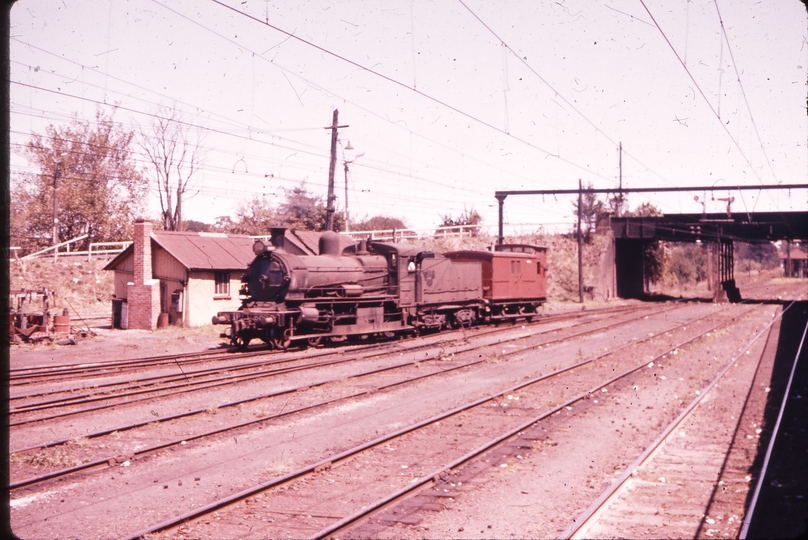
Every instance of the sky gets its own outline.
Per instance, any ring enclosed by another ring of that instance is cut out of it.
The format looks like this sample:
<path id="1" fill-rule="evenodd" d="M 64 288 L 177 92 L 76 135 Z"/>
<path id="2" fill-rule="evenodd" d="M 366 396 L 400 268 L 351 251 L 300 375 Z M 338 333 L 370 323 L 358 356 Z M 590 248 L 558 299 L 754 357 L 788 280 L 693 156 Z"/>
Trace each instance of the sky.
<path id="1" fill-rule="evenodd" d="M 345 209 L 345 161 L 348 165 L 348 209 L 353 220 L 378 215 L 402 218 L 410 228 L 426 229 L 474 208 L 493 232 L 497 226 L 496 190 L 576 189 L 579 180 L 596 188 L 632 187 L 747 186 L 805 183 L 808 164 L 806 98 L 808 23 L 801 1 L 715 0 L 579 0 L 404 0 L 396 2 L 305 0 L 19 0 L 11 9 L 11 178 L 36 171 L 18 150 L 35 134 L 77 118 L 92 120 L 98 107 L 129 130 L 149 129 L 156 116 L 174 108 L 202 141 L 205 160 L 183 205 L 184 218 L 211 223 L 258 196 L 280 205 L 285 191 L 301 185 L 326 199 L 333 110 L 340 111 L 335 181 L 337 212 Z M 724 212 L 727 203 L 716 199 L 734 196 L 733 211 L 793 211 L 806 209 L 806 191 L 719 191 L 629 195 L 631 208 L 648 201 L 667 213 Z M 507 234 L 568 231 L 574 220 L 572 197 L 512 196 L 504 202 Z M 147 217 L 160 215 L 154 180 Z M 146 169 L 144 154 L 135 147 L 135 159 Z"/>

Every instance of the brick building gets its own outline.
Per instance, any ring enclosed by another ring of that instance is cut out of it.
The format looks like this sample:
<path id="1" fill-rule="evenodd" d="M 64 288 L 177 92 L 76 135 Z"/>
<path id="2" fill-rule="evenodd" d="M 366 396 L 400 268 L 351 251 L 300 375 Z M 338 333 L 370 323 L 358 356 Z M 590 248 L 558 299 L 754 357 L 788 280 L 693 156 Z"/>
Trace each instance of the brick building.
<path id="1" fill-rule="evenodd" d="M 152 223 L 140 219 L 134 225 L 134 243 L 106 265 L 105 270 L 114 271 L 113 327 L 154 330 L 158 325 L 175 324 L 183 326 L 199 326 L 208 324 L 217 311 L 237 308 L 240 304 L 239 295 L 240 279 L 254 256 L 252 252 L 253 240 L 247 236 L 230 236 L 218 233 L 152 231 Z"/>
<path id="2" fill-rule="evenodd" d="M 114 272 L 113 327 L 118 328 L 143 329 L 152 330 L 162 325 L 200 326 L 209 324 L 216 312 L 236 309 L 240 306 L 239 291 L 241 287 L 241 278 L 254 256 L 252 249 L 254 237 L 218 233 L 153 231 L 151 222 L 139 219 L 134 225 L 134 243 L 108 263 L 104 269 Z M 317 255 L 320 233 L 303 231 L 285 230 L 285 248 L 291 253 L 301 255 Z M 341 236 L 341 248 L 352 243 L 349 238 Z"/>

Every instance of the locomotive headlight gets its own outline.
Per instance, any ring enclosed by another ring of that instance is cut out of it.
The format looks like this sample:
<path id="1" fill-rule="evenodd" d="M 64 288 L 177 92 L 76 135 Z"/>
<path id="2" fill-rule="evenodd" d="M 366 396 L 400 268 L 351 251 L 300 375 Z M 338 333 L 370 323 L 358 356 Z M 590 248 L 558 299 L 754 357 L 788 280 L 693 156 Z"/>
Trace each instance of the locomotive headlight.
<path id="1" fill-rule="evenodd" d="M 253 245 L 253 251 L 256 256 L 259 256 L 263 254 L 267 250 L 267 246 L 264 241 L 260 240 L 256 240 L 256 241 Z"/>

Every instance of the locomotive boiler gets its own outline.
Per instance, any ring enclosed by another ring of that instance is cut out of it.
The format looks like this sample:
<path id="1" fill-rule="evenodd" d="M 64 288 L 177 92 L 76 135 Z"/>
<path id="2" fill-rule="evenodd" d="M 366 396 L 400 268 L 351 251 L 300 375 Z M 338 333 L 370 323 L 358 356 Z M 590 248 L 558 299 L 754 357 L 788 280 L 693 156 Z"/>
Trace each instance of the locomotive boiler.
<path id="1" fill-rule="evenodd" d="M 271 244 L 258 240 L 252 248 L 256 256 L 242 279 L 242 305 L 238 310 L 217 313 L 212 323 L 230 325 L 223 334 L 233 345 L 244 348 L 254 339 L 260 339 L 275 348 L 284 349 L 294 341 L 317 345 L 324 339 L 340 341 L 353 337 L 430 330 L 471 325 L 478 321 L 533 316 L 545 298 L 543 259 L 528 249 L 545 250 L 534 246 L 523 246 L 520 253 L 499 252 L 489 257 L 486 252 L 463 251 L 442 255 L 411 244 L 371 241 L 362 241 L 341 250 L 338 235 L 332 232 L 324 232 L 319 239 L 319 255 L 296 255 L 285 250 L 284 229 L 273 229 Z M 528 279 L 521 275 L 521 265 L 532 263 Z M 507 269 L 510 273 L 504 282 L 500 274 Z M 541 287 L 529 286 L 540 282 Z"/>

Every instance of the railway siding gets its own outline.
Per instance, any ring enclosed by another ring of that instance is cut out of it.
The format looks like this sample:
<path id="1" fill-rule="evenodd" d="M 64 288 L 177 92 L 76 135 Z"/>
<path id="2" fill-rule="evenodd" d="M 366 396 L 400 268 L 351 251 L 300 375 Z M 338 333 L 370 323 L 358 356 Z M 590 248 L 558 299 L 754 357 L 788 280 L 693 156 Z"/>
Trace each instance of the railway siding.
<path id="1" fill-rule="evenodd" d="M 427 491 L 394 508 L 389 509 L 346 532 L 346 536 L 361 538 L 392 538 L 414 536 L 462 536 L 470 538 L 506 537 L 510 536 L 555 537 L 562 533 L 577 515 L 617 478 L 654 437 L 696 394 L 738 350 L 738 344 L 716 339 L 682 351 L 661 363 L 665 375 L 654 369 L 642 370 L 634 381 L 616 384 L 600 395 L 562 412 L 526 431 L 518 438 L 487 456 L 462 468 Z M 774 307 L 759 310 L 755 317 L 738 323 L 732 335 L 749 337 L 771 318 Z M 689 528 L 692 536 L 698 528 L 712 489 L 712 481 L 699 512 L 690 510 Z M 637 530 L 632 533 L 624 529 L 590 532 L 588 536 L 655 537 Z M 762 342 L 742 361 L 752 365 L 751 374 L 739 378 L 749 385 L 762 348 Z M 441 511 L 430 505 L 431 495 L 446 490 L 454 495 L 449 499 L 442 498 Z M 721 366 L 699 361 L 707 350 L 722 359 Z M 693 430 L 684 429 L 686 444 L 695 444 L 700 440 Z M 714 478 L 720 470 L 721 460 L 714 457 Z M 682 473 L 692 480 L 695 468 L 689 472 L 682 467 Z M 655 536 L 678 536 L 660 529 Z M 725 383 L 718 383 L 721 391 L 732 392 Z M 622 523 L 632 522 L 630 515 L 622 514 Z M 714 421 L 711 412 L 702 416 L 709 423 Z M 678 486 L 674 483 L 665 482 L 664 487 Z M 717 401 L 710 400 L 706 405 L 716 406 Z M 743 401 L 735 393 L 733 401 Z M 697 481 L 705 481 L 705 476 L 697 476 Z"/>
<path id="2" fill-rule="evenodd" d="M 324 370 L 285 378 L 300 390 L 280 399 L 203 414 L 195 421 L 201 428 L 290 409 L 356 390 L 364 395 L 322 408 L 163 450 L 131 462 L 124 451 L 107 472 L 101 469 L 35 489 L 18 491 L 12 514 L 18 527 L 33 535 L 58 530 L 84 531 L 80 534 L 126 536 L 132 530 L 206 504 L 324 459 L 313 474 L 246 498 L 165 533 L 212 537 L 237 534 L 246 537 L 310 535 L 390 491 L 401 489 L 426 474 L 434 486 L 348 530 L 347 536 L 369 537 L 432 536 L 550 536 L 558 534 L 576 514 L 630 464 L 632 452 L 691 400 L 694 392 L 724 364 L 725 357 L 771 313 L 773 306 L 757 306 L 749 317 L 742 316 L 750 307 L 727 306 L 728 326 L 647 365 L 647 356 L 708 328 L 712 322 L 690 323 L 678 330 L 671 329 L 696 313 L 715 314 L 716 306 L 692 304 L 675 311 L 636 321 L 625 328 L 603 329 L 569 342 L 538 346 L 546 340 L 574 334 L 576 329 L 558 327 L 555 334 L 535 334 L 522 344 L 491 342 L 486 349 L 462 353 L 467 339 L 434 354 L 434 360 L 360 379 L 343 378 L 319 387 L 315 381 L 328 378 Z M 625 345 L 625 358 L 646 365 L 627 382 L 618 382 L 523 431 L 519 437 L 458 468 L 430 477 L 449 457 L 445 444 L 461 453 L 484 442 L 493 428 L 517 425 L 578 392 L 584 391 L 611 371 L 620 371 L 622 365 L 614 358 L 594 361 L 580 382 L 567 377 L 563 394 L 548 387 L 499 397 L 471 418 L 465 413 L 341 462 L 328 457 L 379 435 L 491 391 L 555 369 L 566 363 Z M 150 442 L 149 431 L 163 429 L 149 425 L 141 432 L 119 433 L 123 448 Z M 192 424 L 182 419 L 163 436 L 189 429 Z M 632 334 L 652 338 L 656 345 L 630 343 Z M 634 476 L 635 482 L 663 483 L 644 473 Z M 235 386 L 218 393 L 232 398 L 245 392 Z M 441 374 L 402 384 L 396 380 L 420 375 Z M 510 327 L 503 335 L 519 335 L 519 327 Z M 482 361 L 461 368 L 472 355 Z M 172 406 L 164 401 L 157 413 Z M 724 470 L 744 466 L 734 462 Z M 397 351 L 390 360 L 403 360 Z M 98 423 L 92 416 L 83 425 Z M 48 516 L 44 523 L 32 516 Z M 328 486 L 339 487 L 328 496 Z M 519 351 L 532 342 L 535 348 Z M 149 413 L 148 402 L 139 408 Z M 125 522 L 114 515 L 129 515 Z M 365 370 L 375 361 L 365 361 Z"/>
<path id="3" fill-rule="evenodd" d="M 703 399 L 696 409 L 667 437 L 663 443 L 620 489 L 601 512 L 585 527 L 576 533 L 576 538 L 602 537 L 696 537 L 697 533 L 709 537 L 736 537 L 742 517 L 737 502 L 745 500 L 751 478 L 747 473 L 749 462 L 735 470 L 731 480 L 724 470 L 725 460 L 739 426 L 739 419 L 744 411 L 746 400 L 736 398 L 749 395 L 766 340 L 759 340 Z M 722 491 L 729 482 L 734 493 L 734 509 L 709 515 L 705 513 L 709 507 L 716 487 Z M 754 437 L 746 440 L 746 450 L 754 453 L 757 441 Z"/>

